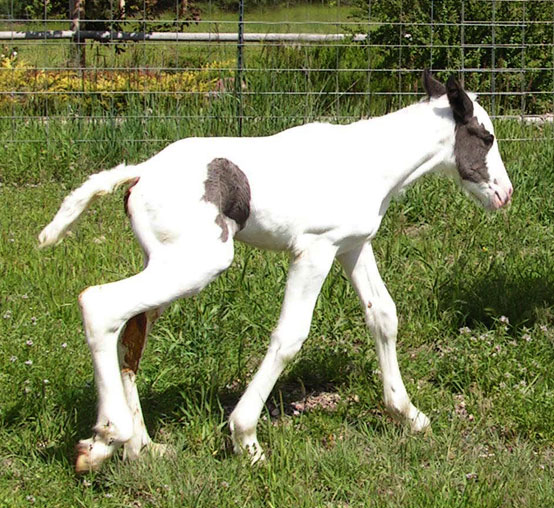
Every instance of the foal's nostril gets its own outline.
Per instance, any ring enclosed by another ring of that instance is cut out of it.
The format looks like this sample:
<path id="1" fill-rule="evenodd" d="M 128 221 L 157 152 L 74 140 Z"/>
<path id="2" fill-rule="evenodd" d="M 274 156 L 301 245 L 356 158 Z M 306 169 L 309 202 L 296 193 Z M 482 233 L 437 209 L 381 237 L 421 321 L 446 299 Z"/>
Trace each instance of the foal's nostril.
<path id="1" fill-rule="evenodd" d="M 511 198 L 513 193 L 513 188 L 511 185 L 507 188 L 505 198 L 500 200 L 502 206 L 506 205 L 511 202 Z M 500 196 L 498 192 L 495 193 L 497 194 L 495 195 Z"/>
<path id="2" fill-rule="evenodd" d="M 504 200 L 503 199 L 498 191 L 499 190 L 495 190 L 495 195 L 494 195 L 496 206 L 499 207 L 503 205 L 504 204 Z"/>

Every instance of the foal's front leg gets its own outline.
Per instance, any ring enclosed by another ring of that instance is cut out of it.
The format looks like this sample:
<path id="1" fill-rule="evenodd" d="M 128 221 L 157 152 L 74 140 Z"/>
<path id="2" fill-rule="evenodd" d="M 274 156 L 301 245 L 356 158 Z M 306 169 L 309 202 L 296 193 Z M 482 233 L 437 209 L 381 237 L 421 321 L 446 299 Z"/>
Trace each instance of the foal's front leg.
<path id="1" fill-rule="evenodd" d="M 365 314 L 366 322 L 374 337 L 377 353 L 382 375 L 385 405 L 392 416 L 402 421 L 409 423 L 413 431 L 421 431 L 430 425 L 429 419 L 411 403 L 403 382 L 398 364 L 396 351 L 397 323 L 396 307 L 385 286 L 380 276 L 373 253 L 371 245 L 367 243 L 344 254 L 337 256 L 359 297 Z"/>
<path id="2" fill-rule="evenodd" d="M 256 438 L 256 426 L 264 404 L 282 371 L 300 349 L 308 335 L 314 307 L 322 285 L 330 269 L 337 249 L 324 240 L 316 240 L 311 246 L 293 259 L 290 266 L 284 300 L 278 324 L 272 334 L 269 348 L 257 372 L 230 417 L 229 421 L 235 452 L 239 453 L 246 449 L 251 455 L 254 463 L 265 456 Z"/>

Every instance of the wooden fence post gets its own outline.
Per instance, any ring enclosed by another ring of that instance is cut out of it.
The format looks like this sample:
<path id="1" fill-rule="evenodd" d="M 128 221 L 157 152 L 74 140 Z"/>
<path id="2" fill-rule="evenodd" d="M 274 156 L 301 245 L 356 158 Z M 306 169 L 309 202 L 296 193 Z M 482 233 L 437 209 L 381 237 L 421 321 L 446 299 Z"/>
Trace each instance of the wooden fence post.
<path id="1" fill-rule="evenodd" d="M 119 18 L 123 20 L 126 16 L 125 4 L 125 0 L 118 0 Z"/>
<path id="2" fill-rule="evenodd" d="M 85 0 L 69 0 L 69 7 L 70 29 L 76 33 L 73 39 L 73 43 L 70 50 L 70 64 L 75 67 L 86 68 L 86 54 L 85 41 L 80 39 L 79 33 L 80 29 L 80 23 L 81 19 L 84 19 L 85 9 Z"/>

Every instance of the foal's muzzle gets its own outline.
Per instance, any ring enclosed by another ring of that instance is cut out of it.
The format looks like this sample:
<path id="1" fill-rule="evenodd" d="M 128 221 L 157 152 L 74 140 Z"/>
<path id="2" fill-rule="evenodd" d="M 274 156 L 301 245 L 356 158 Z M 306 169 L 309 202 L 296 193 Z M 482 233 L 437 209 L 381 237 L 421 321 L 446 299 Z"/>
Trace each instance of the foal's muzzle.
<path id="1" fill-rule="evenodd" d="M 497 187 L 494 191 L 494 195 L 492 200 L 492 204 L 494 209 L 498 209 L 510 203 L 511 201 L 511 197 L 513 193 L 513 188 L 511 184 L 508 187 L 504 188 Z"/>

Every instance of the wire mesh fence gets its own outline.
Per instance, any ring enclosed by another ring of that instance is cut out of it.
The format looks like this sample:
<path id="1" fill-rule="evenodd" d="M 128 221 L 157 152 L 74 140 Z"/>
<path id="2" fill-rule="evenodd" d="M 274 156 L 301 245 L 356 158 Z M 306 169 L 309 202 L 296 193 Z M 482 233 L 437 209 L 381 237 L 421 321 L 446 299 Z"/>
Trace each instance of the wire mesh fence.
<path id="1" fill-rule="evenodd" d="M 441 79 L 456 73 L 468 89 L 478 92 L 482 103 L 496 118 L 530 122 L 539 126 L 532 131 L 532 139 L 552 140 L 554 93 L 554 2 L 550 0 L 464 0 L 457 2 L 394 0 L 388 2 L 366 1 L 258 2 L 241 17 L 242 2 L 217 1 L 199 2 L 149 0 L 97 2 L 73 0 L 72 9 L 64 14 L 55 10 L 57 1 L 32 1 L 25 9 L 14 0 L 0 0 L 0 134 L 3 144 L 52 142 L 60 130 L 70 129 L 73 143 L 106 143 L 115 137 L 130 143 L 163 143 L 191 135 L 261 135 L 312 120 L 346 122 L 391 111 L 423 97 L 420 79 L 423 68 L 431 68 Z M 529 134 L 507 132 L 506 139 L 529 139 Z"/>

